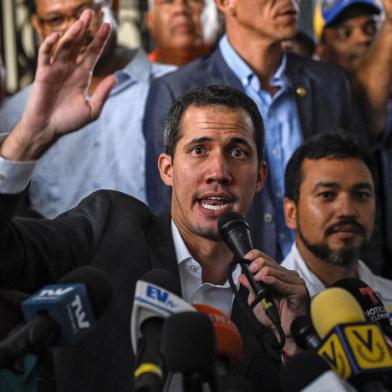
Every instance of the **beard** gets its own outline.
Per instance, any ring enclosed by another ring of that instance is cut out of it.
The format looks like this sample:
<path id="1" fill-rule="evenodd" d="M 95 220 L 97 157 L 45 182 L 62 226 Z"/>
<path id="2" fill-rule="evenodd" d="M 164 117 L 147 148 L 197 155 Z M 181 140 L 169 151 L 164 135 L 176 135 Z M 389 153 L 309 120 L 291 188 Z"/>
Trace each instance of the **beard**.
<path id="1" fill-rule="evenodd" d="M 333 250 L 328 244 L 324 243 L 311 243 L 307 240 L 303 234 L 302 230 L 298 226 L 298 235 L 307 249 L 316 257 L 321 261 L 333 266 L 348 267 L 352 265 L 357 262 L 361 254 L 366 247 L 367 243 L 364 239 L 359 245 L 354 245 L 350 243 L 346 243 L 343 247 L 337 250 Z"/>

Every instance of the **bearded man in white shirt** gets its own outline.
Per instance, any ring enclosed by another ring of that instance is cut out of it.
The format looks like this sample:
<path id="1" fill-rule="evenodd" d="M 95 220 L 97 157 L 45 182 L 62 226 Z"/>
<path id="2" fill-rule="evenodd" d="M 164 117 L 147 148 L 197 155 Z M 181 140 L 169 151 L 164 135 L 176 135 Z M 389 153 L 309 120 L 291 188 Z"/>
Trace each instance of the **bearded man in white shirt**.
<path id="1" fill-rule="evenodd" d="M 286 224 L 290 228 L 296 230 L 296 240 L 290 252 L 284 260 L 282 266 L 298 272 L 305 281 L 311 297 L 340 279 L 351 277 L 358 277 L 377 292 L 388 311 L 392 313 L 392 282 L 374 274 L 360 259 L 361 253 L 367 245 L 373 230 L 375 211 L 375 192 L 372 172 L 373 164 L 370 155 L 348 138 L 336 133 L 320 135 L 310 139 L 297 149 L 288 163 L 285 174 L 285 195 L 284 208 Z"/>

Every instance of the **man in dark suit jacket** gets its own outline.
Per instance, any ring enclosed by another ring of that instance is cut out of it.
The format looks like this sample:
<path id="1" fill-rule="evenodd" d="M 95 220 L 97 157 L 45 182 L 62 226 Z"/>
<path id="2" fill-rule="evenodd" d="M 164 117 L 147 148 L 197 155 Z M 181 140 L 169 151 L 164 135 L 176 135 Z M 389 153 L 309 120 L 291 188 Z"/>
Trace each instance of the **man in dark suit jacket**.
<path id="1" fill-rule="evenodd" d="M 218 301 L 218 305 L 227 306 L 244 339 L 245 357 L 237 370 L 250 380 L 255 389 L 271 390 L 276 380 L 280 362 L 280 350 L 265 350 L 266 340 L 273 338 L 272 325 L 259 305 L 254 308 L 257 329 L 264 337 L 257 336 L 248 320 L 251 314 L 240 309 L 229 288 L 224 285 L 229 275 L 233 257 L 229 249 L 220 239 L 217 227 L 218 218 L 230 210 L 245 215 L 254 196 L 263 186 L 266 170 L 262 155 L 263 137 L 263 123 L 255 104 L 241 92 L 227 87 L 211 86 L 191 94 L 176 103 L 169 118 L 165 153 L 160 155 L 159 164 L 163 182 L 173 188 L 171 213 L 155 218 L 144 204 L 126 195 L 112 191 L 100 191 L 87 198 L 77 207 L 51 221 L 12 217 L 21 194 L 27 184 L 34 161 L 62 135 L 75 130 L 97 117 L 115 79 L 110 77 L 101 82 L 90 99 L 85 98 L 90 73 L 109 33 L 109 25 L 103 25 L 79 64 L 77 58 L 91 19 L 91 11 L 86 10 L 61 38 L 55 34 L 46 39 L 40 49 L 37 74 L 25 112 L 17 125 L 0 146 L 0 204 L 0 260 L 0 283 L 2 287 L 32 292 L 46 284 L 56 281 L 67 272 L 84 264 L 91 264 L 105 270 L 112 279 L 114 290 L 113 302 L 92 333 L 71 349 L 56 349 L 54 358 L 58 391 L 129 391 L 132 387 L 132 372 L 135 360 L 129 336 L 129 324 L 136 281 L 153 268 L 164 268 L 172 273 L 184 298 L 191 301 L 195 290 L 183 281 L 190 275 L 179 265 L 185 260 L 178 260 L 178 249 L 183 245 L 201 269 L 198 285 L 225 291 L 226 299 Z M 280 296 L 276 299 L 284 332 L 288 336 L 291 320 L 306 311 L 307 292 L 303 281 L 296 272 L 286 270 L 256 249 L 245 254 L 255 279 L 270 285 Z M 233 273 L 233 279 L 241 285 L 240 296 L 252 301 L 254 297 L 245 276 Z M 289 354 L 297 349 L 289 337 L 284 348 Z M 203 298 L 208 304 L 215 299 L 205 294 Z"/>
<path id="2" fill-rule="evenodd" d="M 293 0 L 274 2 L 255 0 L 250 1 L 234 0 L 217 0 L 216 4 L 225 17 L 227 35 L 223 39 L 228 41 L 234 51 L 242 60 L 254 73 L 253 79 L 258 79 L 261 90 L 273 97 L 280 91 L 272 85 L 278 69 L 282 66 L 284 54 L 281 47 L 282 40 L 292 38 L 296 31 L 297 2 Z M 170 203 L 170 190 L 162 184 L 156 163 L 157 159 L 163 148 L 163 130 L 166 117 L 172 102 L 178 97 L 195 87 L 216 83 L 229 85 L 243 90 L 249 95 L 248 78 L 240 78 L 239 65 L 231 63 L 232 55 L 226 57 L 227 46 L 221 42 L 217 49 L 211 54 L 160 78 L 152 83 L 147 101 L 143 128 L 146 141 L 146 184 L 148 204 L 154 213 L 163 211 Z M 313 61 L 288 52 L 284 76 L 288 79 L 291 110 L 298 113 L 299 129 L 298 139 L 305 140 L 317 133 L 321 133 L 340 128 L 347 130 L 356 138 L 362 141 L 366 136 L 363 119 L 352 98 L 350 84 L 342 71 L 331 65 Z M 278 227 L 277 221 L 282 222 L 283 212 L 283 192 L 279 192 L 268 181 L 262 191 L 256 196 L 254 204 L 248 216 L 254 235 L 255 244 L 263 251 L 275 259 L 281 259 L 285 252 L 281 247 L 284 240 L 280 240 L 282 225 Z M 264 118 L 265 122 L 281 121 L 275 110 L 280 104 L 277 100 L 268 112 L 268 118 Z M 277 147 L 294 153 L 296 146 L 291 137 L 289 142 Z M 282 165 L 280 177 L 284 177 L 284 169 Z M 268 149 L 276 148 L 266 144 Z"/>

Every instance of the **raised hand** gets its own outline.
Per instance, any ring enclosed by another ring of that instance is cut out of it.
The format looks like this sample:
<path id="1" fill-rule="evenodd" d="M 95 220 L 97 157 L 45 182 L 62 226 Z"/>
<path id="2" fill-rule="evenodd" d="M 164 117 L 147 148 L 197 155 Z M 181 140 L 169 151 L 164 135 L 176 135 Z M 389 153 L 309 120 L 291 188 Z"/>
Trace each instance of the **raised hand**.
<path id="1" fill-rule="evenodd" d="M 38 64 L 34 83 L 24 112 L 21 119 L 2 145 L 0 151 L 0 155 L 7 159 L 14 160 L 33 160 L 39 158 L 57 139 L 63 135 L 77 130 L 98 117 L 107 98 L 116 80 L 112 74 L 101 81 L 90 98 L 86 96 L 93 69 L 102 51 L 110 33 L 110 25 L 104 23 L 83 54 L 82 49 L 87 35 L 88 27 L 92 18 L 91 10 L 86 10 L 76 22 L 61 36 L 57 33 L 53 33 L 45 39 L 40 48 L 38 56 Z"/>

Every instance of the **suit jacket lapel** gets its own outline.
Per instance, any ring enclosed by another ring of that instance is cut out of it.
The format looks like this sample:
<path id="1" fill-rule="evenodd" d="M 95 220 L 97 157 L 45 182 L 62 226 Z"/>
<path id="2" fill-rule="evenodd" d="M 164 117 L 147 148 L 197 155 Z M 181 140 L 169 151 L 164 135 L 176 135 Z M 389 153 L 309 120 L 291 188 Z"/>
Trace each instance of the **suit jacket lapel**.
<path id="1" fill-rule="evenodd" d="M 171 232 L 171 218 L 170 213 L 165 213 L 159 216 L 153 216 L 150 227 L 148 238 L 150 255 L 151 267 L 153 269 L 157 269 L 162 268 L 172 273 L 175 277 L 178 288 L 178 293 L 181 293 L 181 285 L 175 250 Z"/>
<path id="2" fill-rule="evenodd" d="M 291 54 L 287 54 L 287 67 L 286 72 L 292 84 L 293 91 L 300 121 L 302 133 L 305 140 L 313 135 L 315 131 L 315 113 L 317 113 L 314 109 L 314 98 L 312 92 L 312 87 L 309 76 L 303 75 L 306 71 L 300 62 L 298 62 L 296 56 Z"/>

